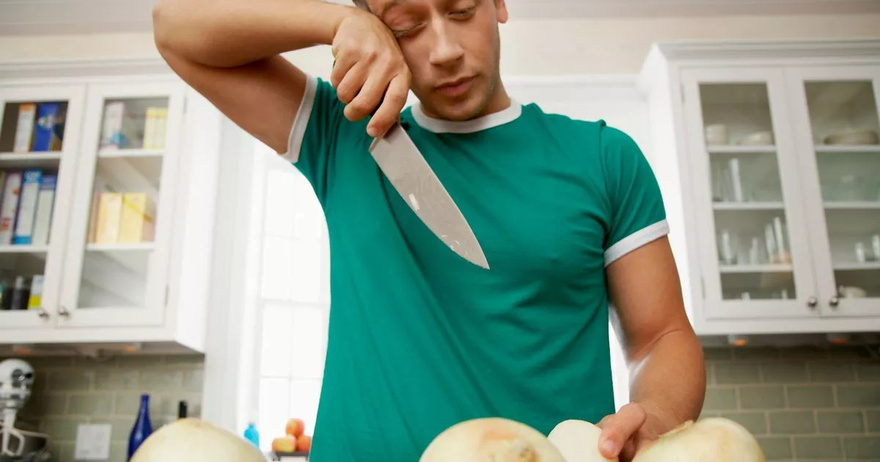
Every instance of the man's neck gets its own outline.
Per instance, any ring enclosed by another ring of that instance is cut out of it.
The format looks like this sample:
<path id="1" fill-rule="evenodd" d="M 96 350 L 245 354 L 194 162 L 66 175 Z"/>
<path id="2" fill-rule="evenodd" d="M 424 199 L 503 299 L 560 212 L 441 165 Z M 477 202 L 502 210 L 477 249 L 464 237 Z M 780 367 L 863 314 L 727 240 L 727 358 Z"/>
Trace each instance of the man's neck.
<path id="1" fill-rule="evenodd" d="M 499 82 L 496 88 L 485 107 L 479 112 L 471 116 L 466 120 L 471 120 L 476 119 L 490 115 L 494 113 L 500 112 L 510 107 L 512 101 L 502 83 Z M 427 107 L 423 106 L 421 108 L 424 115 L 433 119 L 442 120 L 443 118 Z"/>
<path id="2" fill-rule="evenodd" d="M 499 82 L 497 87 L 493 95 L 490 99 L 485 109 L 479 114 L 475 118 L 484 116 L 501 111 L 511 106 L 511 99 L 507 93 L 502 83 Z"/>

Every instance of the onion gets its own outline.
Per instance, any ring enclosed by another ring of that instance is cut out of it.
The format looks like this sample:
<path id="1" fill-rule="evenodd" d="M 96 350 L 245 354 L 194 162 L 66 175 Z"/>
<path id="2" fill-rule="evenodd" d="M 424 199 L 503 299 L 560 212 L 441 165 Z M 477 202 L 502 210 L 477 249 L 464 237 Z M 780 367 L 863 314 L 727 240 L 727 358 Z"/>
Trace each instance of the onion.
<path id="1" fill-rule="evenodd" d="M 198 462 L 217 462 L 221 461 L 240 462 L 265 462 L 266 458 L 259 449 L 249 442 L 230 432 L 198 419 L 188 418 L 179 420 L 164 426 L 147 438 L 134 455 L 131 462 L 168 462 L 175 461 Z"/>
<path id="2" fill-rule="evenodd" d="M 598 443 L 601 433 L 601 429 L 589 422 L 581 420 L 572 419 L 561 422 L 548 435 L 548 440 L 558 448 L 567 462 L 617 462 L 618 458 L 608 459 L 601 455 Z"/>
<path id="3" fill-rule="evenodd" d="M 446 429 L 433 440 L 424 451 L 418 462 L 567 462 L 559 451 L 542 433 L 529 426 L 512 420 L 501 418 L 479 418 L 461 422 Z"/>
<path id="4" fill-rule="evenodd" d="M 743 427 L 737 423 L 725 418 L 707 418 L 696 422 L 687 422 L 668 432 L 636 455 L 634 462 L 765 462 L 765 457 L 756 439 Z"/>

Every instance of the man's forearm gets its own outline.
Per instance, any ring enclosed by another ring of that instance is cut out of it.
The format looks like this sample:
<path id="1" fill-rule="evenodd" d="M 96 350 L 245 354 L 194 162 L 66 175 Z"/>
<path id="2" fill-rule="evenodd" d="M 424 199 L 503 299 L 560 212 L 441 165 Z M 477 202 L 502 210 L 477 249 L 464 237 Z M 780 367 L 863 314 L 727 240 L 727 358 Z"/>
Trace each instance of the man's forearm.
<path id="1" fill-rule="evenodd" d="M 187 60 L 212 67 L 233 67 L 261 60 L 284 52 L 332 42 L 336 28 L 345 16 L 354 12 L 356 7 L 311 0 L 161 0 L 153 10 L 156 46 L 161 50 L 169 50 Z"/>
<path id="2" fill-rule="evenodd" d="M 631 401 L 641 404 L 648 416 L 645 430 L 661 434 L 688 420 L 695 420 L 700 414 L 705 394 L 706 378 L 705 365 L 701 345 L 691 331 L 671 331 L 660 337 L 640 359 L 631 365 Z"/>

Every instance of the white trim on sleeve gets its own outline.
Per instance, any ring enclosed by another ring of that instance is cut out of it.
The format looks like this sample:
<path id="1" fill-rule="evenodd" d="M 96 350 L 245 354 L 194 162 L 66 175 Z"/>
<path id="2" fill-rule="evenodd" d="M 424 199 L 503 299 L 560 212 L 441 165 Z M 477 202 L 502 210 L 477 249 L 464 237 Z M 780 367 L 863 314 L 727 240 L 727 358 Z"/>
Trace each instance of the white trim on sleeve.
<path id="1" fill-rule="evenodd" d="M 638 248 L 664 236 L 669 233 L 669 226 L 667 220 L 662 220 L 633 233 L 613 245 L 604 252 L 605 267 L 627 254 Z"/>
<path id="2" fill-rule="evenodd" d="M 282 154 L 283 158 L 292 163 L 296 163 L 299 159 L 302 143 L 310 118 L 315 99 L 317 87 L 317 78 L 311 75 L 307 75 L 305 90 L 302 101 L 299 107 L 289 134 L 288 145 L 288 149 L 286 153 Z"/>

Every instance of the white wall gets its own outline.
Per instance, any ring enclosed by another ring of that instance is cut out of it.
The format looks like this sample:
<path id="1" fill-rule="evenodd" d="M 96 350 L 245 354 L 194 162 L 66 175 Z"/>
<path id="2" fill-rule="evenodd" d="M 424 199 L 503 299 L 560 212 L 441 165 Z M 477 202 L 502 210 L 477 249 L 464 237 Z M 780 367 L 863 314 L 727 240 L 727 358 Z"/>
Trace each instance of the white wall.
<path id="1" fill-rule="evenodd" d="M 652 41 L 691 39 L 732 39 L 852 37 L 880 36 L 880 14 L 868 15 L 741 16 L 546 20 L 513 20 L 502 27 L 502 70 L 507 75 L 581 74 L 602 73 L 632 74 L 637 73 Z M 156 55 L 151 33 L 127 34 L 58 35 L 52 36 L 0 36 L 0 60 L 43 58 L 145 57 Z M 328 48 L 290 54 L 304 69 L 318 75 L 327 75 L 331 62 Z"/>

